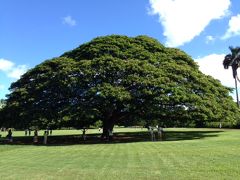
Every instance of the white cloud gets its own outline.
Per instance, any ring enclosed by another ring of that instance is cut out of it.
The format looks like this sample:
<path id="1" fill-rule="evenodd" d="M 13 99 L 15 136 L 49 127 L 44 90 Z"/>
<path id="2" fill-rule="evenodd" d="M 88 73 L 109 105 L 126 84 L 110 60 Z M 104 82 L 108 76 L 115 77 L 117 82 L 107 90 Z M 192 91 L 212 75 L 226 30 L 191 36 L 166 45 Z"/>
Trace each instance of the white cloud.
<path id="1" fill-rule="evenodd" d="M 152 14 L 159 15 L 160 21 L 164 28 L 164 36 L 166 36 L 167 40 L 166 44 L 169 46 L 180 46 L 190 41 L 201 33 L 211 21 L 215 19 L 219 19 L 227 15 L 228 15 L 228 9 L 231 3 L 230 0 L 150 0 L 150 8 L 151 6 L 150 13 Z"/>
<path id="2" fill-rule="evenodd" d="M 205 40 L 206 44 L 208 44 L 215 41 L 215 38 L 212 36 L 206 36 L 206 42 Z"/>
<path id="3" fill-rule="evenodd" d="M 204 74 L 209 75 L 215 78 L 216 79 L 220 80 L 223 85 L 230 87 L 235 87 L 231 67 L 228 70 L 224 69 L 223 64 L 222 65 L 225 55 L 226 54 L 211 54 L 204 57 L 195 59 L 195 60 L 198 64 L 200 67 L 200 69 Z"/>
<path id="4" fill-rule="evenodd" d="M 0 59 L 0 71 L 6 71 L 4 72 L 11 70 L 13 68 L 14 64 L 14 63 L 8 60 L 2 59 Z"/>
<path id="5" fill-rule="evenodd" d="M 21 75 L 25 73 L 27 70 L 28 69 L 26 65 L 20 65 L 18 66 L 17 66 L 12 69 L 7 73 L 8 77 L 14 78 L 15 79 L 19 79 Z"/>
<path id="6" fill-rule="evenodd" d="M 71 26 L 76 26 L 76 20 L 74 20 L 71 16 L 67 16 L 63 18 L 63 24 L 65 24 Z"/>
<path id="7" fill-rule="evenodd" d="M 233 37 L 231 36 L 235 36 L 240 35 L 240 14 L 239 14 L 235 16 L 232 16 L 230 20 L 229 19 L 228 29 L 222 38 L 223 39 L 227 39 Z"/>
<path id="8" fill-rule="evenodd" d="M 4 72 L 7 76 L 8 77 L 16 79 L 19 79 L 21 75 L 25 73 L 27 71 L 28 67 L 25 65 L 16 65 L 11 61 L 4 59 L 0 59 L 0 73 L 1 71 Z"/>

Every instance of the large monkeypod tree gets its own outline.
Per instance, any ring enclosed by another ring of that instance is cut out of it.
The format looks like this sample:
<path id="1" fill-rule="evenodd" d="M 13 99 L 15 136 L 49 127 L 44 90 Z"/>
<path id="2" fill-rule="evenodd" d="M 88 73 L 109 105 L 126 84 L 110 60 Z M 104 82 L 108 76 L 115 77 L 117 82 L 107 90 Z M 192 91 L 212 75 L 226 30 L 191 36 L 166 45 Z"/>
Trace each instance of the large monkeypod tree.
<path id="1" fill-rule="evenodd" d="M 134 124 L 142 120 L 148 124 L 155 122 L 170 126 L 186 126 L 189 124 L 194 124 L 199 127 L 204 125 L 206 121 L 231 121 L 236 124 L 240 115 L 236 105 L 229 95 L 231 89 L 223 86 L 216 80 L 209 76 L 204 75 L 199 71 L 196 63 L 186 54 L 179 49 L 169 48 L 165 47 L 156 40 L 146 36 L 140 36 L 133 38 L 125 36 L 112 35 L 94 39 L 90 42 L 86 43 L 71 51 L 64 53 L 61 57 L 45 61 L 27 72 L 17 81 L 11 85 L 6 105 L 4 109 L 4 119 L 2 122 L 7 126 L 22 128 L 29 126 L 38 126 L 39 128 L 50 127 L 74 127 L 79 128 L 86 127 L 100 120 L 103 122 L 103 136 L 108 136 L 109 130 L 113 129 L 114 124 Z"/>

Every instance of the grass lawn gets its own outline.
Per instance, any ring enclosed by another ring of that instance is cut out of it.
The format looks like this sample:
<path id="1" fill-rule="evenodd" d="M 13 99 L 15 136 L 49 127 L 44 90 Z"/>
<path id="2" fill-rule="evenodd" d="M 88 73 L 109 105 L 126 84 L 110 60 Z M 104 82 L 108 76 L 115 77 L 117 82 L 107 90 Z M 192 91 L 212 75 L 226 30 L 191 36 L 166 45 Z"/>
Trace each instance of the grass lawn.
<path id="1" fill-rule="evenodd" d="M 128 137 L 132 136 L 135 138 L 123 143 L 116 141 L 112 143 L 92 143 L 52 144 L 48 146 L 27 144 L 0 144 L 0 179 L 17 179 L 21 180 L 26 179 L 67 179 L 71 180 L 80 179 L 132 179 L 219 179 L 240 179 L 240 130 L 198 129 L 166 129 L 166 134 L 165 141 L 150 142 L 148 135 L 145 129 L 127 128 L 119 128 L 114 131 L 118 137 Z M 52 139 L 60 137 L 64 134 L 76 139 L 82 141 L 78 135 L 80 131 L 73 130 L 53 131 L 53 135 Z M 98 130 L 91 130 L 87 132 L 93 136 L 98 136 Z M 18 136 L 24 138 L 24 132 L 13 132 L 13 136 Z"/>

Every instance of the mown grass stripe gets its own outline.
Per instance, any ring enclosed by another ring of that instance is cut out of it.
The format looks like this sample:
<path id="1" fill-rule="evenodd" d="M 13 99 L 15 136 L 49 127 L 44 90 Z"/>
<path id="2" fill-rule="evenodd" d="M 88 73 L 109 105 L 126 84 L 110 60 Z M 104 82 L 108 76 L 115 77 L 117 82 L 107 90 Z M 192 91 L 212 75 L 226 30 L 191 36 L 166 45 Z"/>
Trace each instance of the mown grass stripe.
<path id="1" fill-rule="evenodd" d="M 238 130 L 227 130 L 217 133 L 218 132 L 211 133 L 208 128 L 206 134 L 202 128 L 199 133 L 205 134 L 200 139 L 189 139 L 189 134 L 187 135 L 188 139 L 171 141 L 155 142 L 139 142 L 110 144 L 94 144 L 88 145 L 84 144 L 78 145 L 52 146 L 16 145 L 0 145 L 0 179 L 65 179 L 152 179 L 240 179 L 240 164 L 240 155 L 237 154 L 240 149 L 240 144 L 235 137 L 240 137 Z M 181 133 L 189 131 L 189 129 L 186 130 L 180 129 Z M 174 129 L 176 132 L 178 129 Z"/>

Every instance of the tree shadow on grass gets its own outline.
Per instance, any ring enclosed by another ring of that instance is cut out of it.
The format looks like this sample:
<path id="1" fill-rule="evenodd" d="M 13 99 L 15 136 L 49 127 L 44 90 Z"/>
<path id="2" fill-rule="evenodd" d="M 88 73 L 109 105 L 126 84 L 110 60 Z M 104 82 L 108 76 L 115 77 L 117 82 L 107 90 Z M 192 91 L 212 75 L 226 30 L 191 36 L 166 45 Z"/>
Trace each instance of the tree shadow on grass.
<path id="1" fill-rule="evenodd" d="M 115 133 L 114 135 L 114 139 L 111 141 L 105 140 L 101 140 L 100 134 L 91 134 L 87 135 L 87 137 L 85 141 L 83 140 L 82 135 L 61 135 L 53 136 L 55 135 L 48 136 L 48 142 L 47 146 L 62 146 L 82 144 L 107 144 L 122 143 L 145 142 L 151 141 L 151 137 L 149 132 L 146 132 L 141 131 L 137 132 L 123 132 Z M 160 141 L 176 141 L 193 140 L 206 138 L 217 137 L 219 133 L 224 131 L 166 131 L 168 132 L 164 132 L 164 135 L 162 140 Z M 38 141 L 38 143 L 33 143 L 33 137 L 31 136 L 21 136 L 17 137 L 13 137 L 13 142 L 9 142 L 4 138 L 0 138 L 0 145 L 6 144 L 13 145 L 34 145 L 43 146 L 43 136 L 39 136 Z M 161 140 L 157 137 L 157 133 L 155 133 L 156 137 L 156 141 L 157 141 Z"/>
<path id="2" fill-rule="evenodd" d="M 191 140 L 207 138 L 216 137 L 219 135 L 217 134 L 225 131 L 219 130 L 217 131 L 170 131 L 166 133 L 166 135 L 165 139 L 168 141 L 176 141 Z"/>

